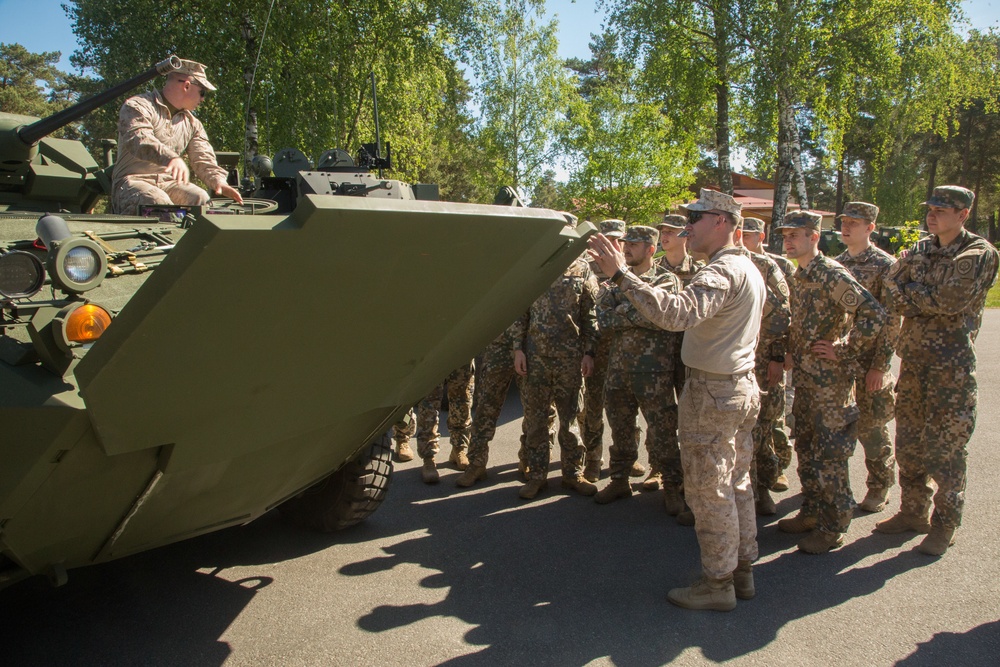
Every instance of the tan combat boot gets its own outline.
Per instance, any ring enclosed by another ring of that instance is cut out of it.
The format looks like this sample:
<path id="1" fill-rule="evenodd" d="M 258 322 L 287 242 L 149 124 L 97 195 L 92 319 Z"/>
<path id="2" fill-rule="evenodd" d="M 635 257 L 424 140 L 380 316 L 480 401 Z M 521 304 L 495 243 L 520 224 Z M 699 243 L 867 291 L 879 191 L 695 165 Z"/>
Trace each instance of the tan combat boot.
<path id="1" fill-rule="evenodd" d="M 684 510 L 676 516 L 676 520 L 679 525 L 690 527 L 694 527 L 696 520 L 694 513 L 685 503 Z"/>
<path id="2" fill-rule="evenodd" d="M 747 600 L 752 599 L 755 595 L 755 589 L 751 561 L 747 560 L 740 560 L 736 569 L 733 573 L 733 582 L 736 598 L 743 600 Z"/>
<path id="3" fill-rule="evenodd" d="M 955 543 L 954 536 L 956 529 L 937 525 L 930 527 L 930 531 L 916 549 L 922 553 L 933 556 L 941 556 Z"/>
<path id="4" fill-rule="evenodd" d="M 607 486 L 595 495 L 595 501 L 599 504 L 606 504 L 618 499 L 631 497 L 632 493 L 631 485 L 628 478 L 612 478 Z"/>
<path id="5" fill-rule="evenodd" d="M 756 513 L 760 516 L 771 516 L 776 514 L 776 506 L 774 501 L 771 497 L 769 491 L 762 487 L 758 487 L 758 497 L 756 501 Z"/>
<path id="6" fill-rule="evenodd" d="M 437 484 L 440 479 L 433 457 L 429 457 L 423 459 L 423 465 L 421 473 L 422 477 L 422 481 L 426 484 Z"/>
<path id="7" fill-rule="evenodd" d="M 668 593 L 667 597 L 670 602 L 678 606 L 689 609 L 700 610 L 732 611 L 737 605 L 732 573 L 723 579 L 715 579 L 704 577 L 689 587 L 672 589 Z"/>
<path id="8" fill-rule="evenodd" d="M 571 489 L 584 496 L 592 496 L 598 493 L 597 486 L 587 480 L 582 476 L 573 477 L 563 476 L 561 483 L 562 488 Z"/>
<path id="9" fill-rule="evenodd" d="M 413 460 L 414 454 L 412 449 L 407 441 L 399 441 L 397 444 L 395 459 L 398 462 L 408 462 Z"/>
<path id="10" fill-rule="evenodd" d="M 586 463 L 583 475 L 586 480 L 593 483 L 599 481 L 602 468 L 602 460 L 593 460 Z"/>
<path id="11" fill-rule="evenodd" d="M 470 464 L 456 481 L 456 486 L 466 488 L 474 486 L 478 481 L 486 479 L 486 470 L 485 466 L 476 464 Z"/>
<path id="12" fill-rule="evenodd" d="M 540 492 L 546 489 L 548 485 L 548 480 L 545 478 L 532 478 L 520 490 L 518 495 L 522 499 L 529 500 L 535 498 L 538 494 Z"/>
<path id="13" fill-rule="evenodd" d="M 803 515 L 801 510 L 796 516 L 779 520 L 777 526 L 781 532 L 796 534 L 809 532 L 815 529 L 818 522 L 816 517 Z"/>
<path id="14" fill-rule="evenodd" d="M 656 467 L 651 466 L 647 478 L 643 481 L 642 486 L 643 491 L 654 491 L 659 489 L 662 481 L 662 474 Z"/>
<path id="15" fill-rule="evenodd" d="M 927 534 L 931 528 L 929 520 L 926 518 L 917 516 L 900 511 L 900 512 L 889 518 L 879 522 L 875 526 L 873 530 L 880 533 L 887 534 L 900 534 L 906 532 L 915 532 L 919 534 Z"/>
<path id="16" fill-rule="evenodd" d="M 629 473 L 629 477 L 640 477 L 646 474 L 646 468 L 637 461 L 633 463 Z"/>
<path id="17" fill-rule="evenodd" d="M 863 501 L 859 504 L 859 508 L 867 512 L 874 513 L 882 511 L 886 506 L 886 498 L 888 493 L 888 489 L 877 489 L 869 488 Z"/>
<path id="18" fill-rule="evenodd" d="M 463 471 L 467 469 L 469 465 L 469 461 L 466 449 L 453 446 L 450 453 L 449 460 L 458 470 Z"/>
<path id="19" fill-rule="evenodd" d="M 813 529 L 810 534 L 798 542 L 798 548 L 805 553 L 814 554 L 821 554 L 843 545 L 844 537 L 842 533 L 828 533 L 818 529 Z"/>
<path id="20" fill-rule="evenodd" d="M 528 473 L 530 473 L 525 451 L 522 445 L 518 452 L 518 470 L 521 477 L 525 482 L 529 481 Z"/>
<path id="21" fill-rule="evenodd" d="M 787 477 L 784 473 L 781 473 L 776 480 L 771 489 L 776 492 L 783 492 L 789 490 L 789 481 Z"/>
<path id="22" fill-rule="evenodd" d="M 663 492 L 664 498 L 664 506 L 668 515 L 673 516 L 678 516 L 685 508 L 683 497 L 680 490 L 677 486 L 673 485 L 664 484 Z"/>

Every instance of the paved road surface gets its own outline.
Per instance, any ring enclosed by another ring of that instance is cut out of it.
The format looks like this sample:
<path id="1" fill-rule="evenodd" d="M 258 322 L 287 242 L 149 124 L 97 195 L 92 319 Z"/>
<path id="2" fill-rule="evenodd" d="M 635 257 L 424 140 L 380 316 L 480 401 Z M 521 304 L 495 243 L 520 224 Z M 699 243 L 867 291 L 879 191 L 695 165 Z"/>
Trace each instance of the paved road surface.
<path id="1" fill-rule="evenodd" d="M 1000 311 L 988 311 L 979 346 L 980 418 L 971 446 L 966 518 L 956 546 L 941 560 L 912 551 L 917 538 L 871 534 L 872 525 L 884 515 L 857 515 L 845 547 L 822 557 L 796 552 L 794 536 L 779 534 L 774 523 L 798 509 L 797 487 L 779 496 L 778 515 L 760 523 L 761 558 L 755 569 L 758 595 L 729 614 L 682 611 L 664 601 L 667 588 L 685 584 L 698 573 L 694 530 L 678 526 L 662 511 L 659 494 L 642 493 L 607 506 L 561 491 L 556 483 L 538 502 L 519 502 L 515 467 L 519 412 L 516 400 L 509 401 L 495 445 L 488 482 L 468 491 L 454 488 L 457 472 L 445 468 L 441 484 L 431 488 L 420 483 L 418 461 L 399 466 L 388 500 L 366 524 L 336 536 L 308 534 L 289 527 L 272 513 L 257 522 L 105 565 L 71 572 L 68 585 L 54 590 L 39 578 L 0 592 L 0 623 L 4 665 L 564 665 L 694 665 L 724 662 L 737 665 L 1000 665 L 1000 461 L 995 444 L 1000 438 Z M 858 499 L 864 495 L 863 453 L 852 458 L 852 483 Z M 898 489 L 893 489 L 891 510 L 898 506 Z"/>

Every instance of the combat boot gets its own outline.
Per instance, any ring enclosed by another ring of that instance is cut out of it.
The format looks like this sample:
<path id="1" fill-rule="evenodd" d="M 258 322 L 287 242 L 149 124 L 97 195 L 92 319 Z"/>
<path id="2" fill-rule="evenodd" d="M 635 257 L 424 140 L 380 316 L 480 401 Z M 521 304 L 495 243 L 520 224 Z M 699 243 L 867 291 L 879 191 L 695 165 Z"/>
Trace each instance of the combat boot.
<path id="1" fill-rule="evenodd" d="M 646 468 L 640 463 L 637 461 L 633 463 L 629 473 L 629 477 L 640 477 L 646 474 Z"/>
<path id="2" fill-rule="evenodd" d="M 395 459 L 398 462 L 408 462 L 413 460 L 414 454 L 408 442 L 401 441 L 397 443 Z"/>
<path id="3" fill-rule="evenodd" d="M 811 554 L 821 554 L 843 545 L 844 537 L 842 533 L 828 533 L 818 529 L 813 529 L 810 534 L 798 542 L 797 546 L 801 551 Z"/>
<path id="4" fill-rule="evenodd" d="M 612 478 L 607 486 L 595 495 L 595 501 L 599 504 L 606 504 L 618 499 L 631 497 L 632 493 L 631 485 L 627 478 Z"/>
<path id="5" fill-rule="evenodd" d="M 880 533 L 887 534 L 900 534 L 906 532 L 915 532 L 919 534 L 927 534 L 931 528 L 929 520 L 925 518 L 906 513 L 901 511 L 890 518 L 879 522 L 875 526 L 873 530 Z"/>
<path id="6" fill-rule="evenodd" d="M 955 543 L 954 536 L 956 529 L 937 525 L 930 527 L 930 531 L 918 546 L 917 550 L 925 554 L 933 556 L 941 556 Z"/>
<path id="7" fill-rule="evenodd" d="M 449 458 L 449 460 L 458 470 L 463 471 L 467 469 L 469 465 L 469 461 L 466 449 L 453 446 Z"/>
<path id="8" fill-rule="evenodd" d="M 692 510 L 685 504 L 684 509 L 676 516 L 676 520 L 679 525 L 689 527 L 693 527 L 697 521 Z"/>
<path id="9" fill-rule="evenodd" d="M 733 582 L 736 598 L 743 600 L 747 600 L 752 599 L 755 595 L 755 588 L 751 561 L 747 560 L 740 560 L 736 569 L 733 573 Z"/>
<path id="10" fill-rule="evenodd" d="M 538 494 L 540 492 L 546 489 L 548 485 L 548 480 L 545 478 L 535 478 L 529 480 L 520 490 L 518 495 L 522 499 L 529 500 L 535 498 Z"/>
<path id="11" fill-rule="evenodd" d="M 664 496 L 664 506 L 668 515 L 673 516 L 678 516 L 685 508 L 683 497 L 678 487 L 673 485 L 664 484 L 663 492 Z"/>
<path id="12" fill-rule="evenodd" d="M 672 589 L 668 593 L 667 597 L 670 602 L 678 606 L 689 609 L 700 610 L 731 611 L 737 606 L 736 597 L 732 573 L 723 579 L 716 579 L 704 577 L 689 587 Z"/>
<path id="13" fill-rule="evenodd" d="M 656 467 L 652 466 L 650 468 L 649 474 L 642 484 L 642 489 L 645 491 L 654 491 L 659 489 L 662 481 L 662 474 Z"/>
<path id="14" fill-rule="evenodd" d="M 594 496 L 598 491 L 597 486 L 587 480 L 582 475 L 574 477 L 565 476 L 562 478 L 561 485 L 564 488 L 571 489 L 584 496 Z"/>
<path id="15" fill-rule="evenodd" d="M 760 516 L 771 516 L 776 514 L 776 506 L 768 490 L 762 487 L 758 487 L 758 497 L 756 501 L 756 513 Z"/>
<path id="16" fill-rule="evenodd" d="M 860 504 L 859 508 L 867 512 L 874 513 L 882 511 L 886 506 L 886 499 L 888 492 L 887 488 L 877 489 L 869 488 L 864 499 Z"/>
<path id="17" fill-rule="evenodd" d="M 426 484 L 437 484 L 440 479 L 433 457 L 428 457 L 423 460 L 423 465 L 421 473 L 422 477 L 422 481 Z"/>
<path id="18" fill-rule="evenodd" d="M 602 466 L 602 461 L 598 459 L 599 460 L 588 461 L 586 464 L 583 475 L 586 480 L 590 482 L 597 482 L 600 478 Z"/>
<path id="19" fill-rule="evenodd" d="M 481 480 L 485 480 L 487 475 L 485 466 L 476 464 L 470 464 L 456 481 L 456 486 L 466 488 L 471 487 Z"/>
<path id="20" fill-rule="evenodd" d="M 787 477 L 784 473 L 780 473 L 777 479 L 770 489 L 776 492 L 783 492 L 789 490 L 789 481 Z"/>
<path id="21" fill-rule="evenodd" d="M 812 531 L 816 528 L 818 522 L 816 517 L 803 515 L 801 510 L 796 516 L 779 520 L 777 524 L 778 529 L 782 532 L 794 534 L 805 533 Z"/>

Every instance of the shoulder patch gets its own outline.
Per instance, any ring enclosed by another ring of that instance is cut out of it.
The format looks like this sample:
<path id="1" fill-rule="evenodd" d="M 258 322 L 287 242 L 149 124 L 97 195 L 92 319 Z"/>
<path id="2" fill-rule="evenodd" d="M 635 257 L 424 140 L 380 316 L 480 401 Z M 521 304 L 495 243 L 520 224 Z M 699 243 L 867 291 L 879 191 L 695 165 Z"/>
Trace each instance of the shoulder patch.
<path id="1" fill-rule="evenodd" d="M 831 295 L 834 301 L 840 305 L 846 311 L 850 313 L 854 313 L 862 300 L 862 296 L 857 287 L 853 282 L 842 279 L 835 284 Z"/>

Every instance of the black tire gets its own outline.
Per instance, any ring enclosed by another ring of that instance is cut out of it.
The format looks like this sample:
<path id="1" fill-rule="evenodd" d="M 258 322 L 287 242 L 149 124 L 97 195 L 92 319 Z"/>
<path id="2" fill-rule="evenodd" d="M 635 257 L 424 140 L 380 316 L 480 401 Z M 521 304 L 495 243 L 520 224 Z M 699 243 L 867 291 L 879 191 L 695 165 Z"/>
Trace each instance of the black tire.
<path id="1" fill-rule="evenodd" d="M 376 510 L 387 495 L 393 469 L 391 443 L 388 433 L 364 449 L 356 459 L 347 463 L 339 470 L 296 496 L 281 504 L 278 509 L 283 517 L 295 524 L 308 529 L 324 532 L 331 532 L 350 527 L 364 520 Z"/>

